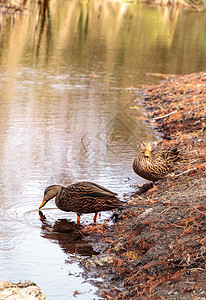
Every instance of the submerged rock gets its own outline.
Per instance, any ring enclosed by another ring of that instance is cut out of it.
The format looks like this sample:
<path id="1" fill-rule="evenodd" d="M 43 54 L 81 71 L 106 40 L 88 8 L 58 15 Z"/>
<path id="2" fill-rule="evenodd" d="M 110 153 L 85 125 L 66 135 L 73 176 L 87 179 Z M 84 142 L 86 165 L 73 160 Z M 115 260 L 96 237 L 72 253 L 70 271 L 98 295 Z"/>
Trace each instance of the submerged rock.
<path id="1" fill-rule="evenodd" d="M 13 283 L 5 281 L 0 281 L 0 299 L 15 300 L 25 299 L 32 300 L 45 300 L 46 296 L 42 293 L 41 289 L 33 282 L 29 281 L 26 281 L 18 283 Z"/>

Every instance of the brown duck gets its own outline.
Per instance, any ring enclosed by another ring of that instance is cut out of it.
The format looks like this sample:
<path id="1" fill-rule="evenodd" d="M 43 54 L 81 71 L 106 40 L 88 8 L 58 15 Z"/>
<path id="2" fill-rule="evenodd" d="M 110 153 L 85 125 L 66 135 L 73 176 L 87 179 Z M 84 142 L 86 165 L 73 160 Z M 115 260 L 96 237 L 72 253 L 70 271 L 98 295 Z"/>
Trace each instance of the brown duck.
<path id="1" fill-rule="evenodd" d="M 181 159 L 180 154 L 180 152 L 176 149 L 178 148 L 172 148 L 172 147 L 165 149 L 161 149 L 161 148 L 157 146 L 152 149 L 151 143 L 142 143 L 140 146 L 140 150 L 138 154 L 133 163 L 133 168 L 136 174 L 144 178 L 153 182 L 153 188 L 156 188 L 155 183 L 155 181 L 157 181 L 163 178 L 168 174 L 172 172 L 173 172 L 175 163 Z"/>
<path id="2" fill-rule="evenodd" d="M 64 187 L 60 185 L 52 185 L 46 188 L 44 192 L 44 198 L 39 208 L 40 209 L 50 200 L 56 196 L 55 201 L 57 207 L 61 210 L 69 212 L 71 211 L 77 213 L 77 224 L 80 225 L 80 218 L 81 214 L 86 213 L 95 213 L 94 222 L 96 222 L 98 212 L 111 210 L 117 208 L 121 206 L 126 203 L 117 198 L 117 194 L 97 184 L 89 182 L 83 181 Z"/>

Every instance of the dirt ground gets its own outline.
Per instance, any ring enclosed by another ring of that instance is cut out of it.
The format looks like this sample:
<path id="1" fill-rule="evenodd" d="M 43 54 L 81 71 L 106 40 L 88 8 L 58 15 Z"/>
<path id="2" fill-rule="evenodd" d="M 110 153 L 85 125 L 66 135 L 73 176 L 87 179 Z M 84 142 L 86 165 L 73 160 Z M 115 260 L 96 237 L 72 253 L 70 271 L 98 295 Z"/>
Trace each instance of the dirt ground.
<path id="1" fill-rule="evenodd" d="M 201 300 L 206 299 L 206 170 L 206 144 L 205 140 L 206 134 L 206 73 L 200 73 L 181 76 L 171 76 L 165 77 L 163 82 L 157 86 L 151 87 L 145 91 L 144 97 L 147 121 L 163 135 L 162 146 L 175 145 L 182 151 L 184 160 L 175 173 L 163 180 L 157 182 L 158 189 L 153 191 L 147 190 L 152 185 L 146 185 L 142 188 L 134 187 L 135 194 L 125 195 L 128 204 L 120 211 L 114 214 L 116 223 L 113 227 L 106 224 L 84 229 L 89 234 L 87 238 L 93 242 L 94 249 L 101 250 L 100 254 L 90 259 L 82 262 L 88 272 L 88 276 L 94 275 L 101 275 L 103 280 L 99 285 L 99 296 L 108 299 L 197 299 Z"/>

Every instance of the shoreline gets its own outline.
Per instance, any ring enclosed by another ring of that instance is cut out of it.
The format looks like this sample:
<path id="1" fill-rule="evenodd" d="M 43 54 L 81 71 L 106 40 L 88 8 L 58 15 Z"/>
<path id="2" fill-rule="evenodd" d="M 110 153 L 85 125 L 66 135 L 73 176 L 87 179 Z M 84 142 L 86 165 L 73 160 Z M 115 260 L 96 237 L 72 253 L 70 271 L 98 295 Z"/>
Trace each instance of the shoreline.
<path id="1" fill-rule="evenodd" d="M 165 179 L 157 182 L 157 190 L 149 192 L 150 184 L 144 185 L 145 191 L 136 186 L 133 194 L 125 196 L 129 201 L 128 205 L 118 213 L 118 223 L 110 227 L 105 224 L 82 230 L 89 233 L 88 240 L 93 243 L 94 247 L 102 249 L 100 254 L 89 259 L 83 259 L 81 263 L 89 275 L 101 276 L 105 279 L 99 285 L 99 296 L 109 299 L 191 299 L 206 299 L 206 274 L 205 270 L 206 250 L 206 158 L 205 154 L 206 142 L 206 73 L 202 72 L 180 76 L 171 75 L 163 82 L 146 90 L 144 100 L 147 120 L 157 131 L 164 134 L 162 146 L 177 145 L 184 150 L 184 162 L 176 174 Z"/>
<path id="2" fill-rule="evenodd" d="M 152 183 L 145 184 L 142 188 L 134 185 L 134 192 L 124 196 L 128 203 L 113 214 L 117 224 L 108 227 L 107 223 L 83 227 L 81 230 L 85 238 L 92 243 L 94 251 L 100 252 L 100 254 L 87 258 L 82 259 L 80 263 L 84 269 L 83 277 L 99 287 L 99 297 L 109 299 L 157 299 L 186 300 L 191 299 L 206 300 L 206 185 L 206 88 L 206 73 L 202 72 L 183 76 L 170 76 L 163 82 L 147 89 L 141 102 L 145 103 L 147 122 L 163 135 L 162 145 L 166 146 L 173 144 L 184 149 L 184 162 L 175 174 L 157 182 L 157 190 L 151 191 Z M 26 294 L 35 299 L 46 299 L 38 286 L 34 282 L 13 283 L 1 281 L 0 293 L 4 298 L 15 294 L 22 298 Z M 102 277 L 100 281 L 90 279 Z"/>

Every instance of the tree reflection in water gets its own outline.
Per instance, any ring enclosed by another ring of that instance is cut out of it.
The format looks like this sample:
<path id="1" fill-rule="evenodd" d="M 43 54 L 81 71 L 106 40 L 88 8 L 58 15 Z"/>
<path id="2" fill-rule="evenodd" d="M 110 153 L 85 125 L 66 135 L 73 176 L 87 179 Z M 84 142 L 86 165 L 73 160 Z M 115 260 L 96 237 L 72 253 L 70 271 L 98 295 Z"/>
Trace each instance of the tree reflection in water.
<path id="1" fill-rule="evenodd" d="M 56 220 L 54 224 L 52 225 L 46 218 L 42 212 L 43 211 L 39 211 L 40 220 L 42 223 L 41 230 L 42 228 L 41 234 L 43 238 L 49 239 L 53 241 L 58 243 L 65 253 L 70 254 L 76 254 L 84 256 L 90 256 L 99 254 L 99 252 L 94 251 L 91 244 L 85 239 L 85 234 L 81 231 L 81 227 L 77 226 L 74 222 L 71 222 L 66 219 L 60 219 Z"/>

